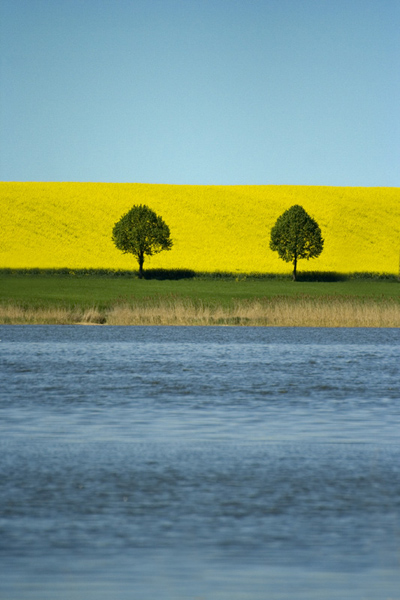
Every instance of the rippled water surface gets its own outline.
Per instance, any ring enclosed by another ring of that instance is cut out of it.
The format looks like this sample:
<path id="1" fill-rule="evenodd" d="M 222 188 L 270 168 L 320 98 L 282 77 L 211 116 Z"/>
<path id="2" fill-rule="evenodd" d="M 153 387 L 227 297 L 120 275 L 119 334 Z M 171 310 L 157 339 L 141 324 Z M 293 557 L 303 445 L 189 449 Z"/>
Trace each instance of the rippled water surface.
<path id="1" fill-rule="evenodd" d="M 168 600 L 305 599 L 396 600 L 400 598 L 400 330 L 271 328 L 1 326 L 0 331 L 0 568 L 0 598 L 7 600 L 95 600 L 111 599 Z"/>

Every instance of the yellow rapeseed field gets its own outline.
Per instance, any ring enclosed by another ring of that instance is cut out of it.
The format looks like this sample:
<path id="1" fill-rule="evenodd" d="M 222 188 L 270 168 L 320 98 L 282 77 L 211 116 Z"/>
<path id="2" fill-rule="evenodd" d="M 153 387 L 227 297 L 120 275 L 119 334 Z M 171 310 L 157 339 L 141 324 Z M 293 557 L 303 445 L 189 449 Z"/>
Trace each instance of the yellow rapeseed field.
<path id="1" fill-rule="evenodd" d="M 303 186 L 202 186 L 139 184 L 47 182 L 1 182 L 0 187 L 1 224 L 0 245 L 0 268 L 84 268 L 137 269 L 137 263 L 132 255 L 125 255 L 116 249 L 111 240 L 111 233 L 114 223 L 135 204 L 145 204 L 161 215 L 169 226 L 174 244 L 172 250 L 146 259 L 144 268 L 191 269 L 198 271 L 265 272 L 291 272 L 291 265 L 283 262 L 269 247 L 269 231 L 281 213 L 295 204 L 300 204 L 320 225 L 326 243 L 320 258 L 299 262 L 299 270 L 352 272 L 359 271 L 398 273 L 400 248 L 400 188 L 366 188 Z"/>

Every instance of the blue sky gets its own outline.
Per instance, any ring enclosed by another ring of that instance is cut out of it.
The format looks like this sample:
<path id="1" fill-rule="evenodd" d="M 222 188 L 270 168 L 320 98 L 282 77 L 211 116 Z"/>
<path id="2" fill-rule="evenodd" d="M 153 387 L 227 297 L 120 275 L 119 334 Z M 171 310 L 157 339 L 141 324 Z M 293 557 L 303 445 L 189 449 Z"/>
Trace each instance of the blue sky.
<path id="1" fill-rule="evenodd" d="M 0 0 L 1 63 L 0 80 L 0 181 L 94 181 L 216 185 L 273 184 L 361 186 L 400 186 L 400 2 L 396 0 Z"/>

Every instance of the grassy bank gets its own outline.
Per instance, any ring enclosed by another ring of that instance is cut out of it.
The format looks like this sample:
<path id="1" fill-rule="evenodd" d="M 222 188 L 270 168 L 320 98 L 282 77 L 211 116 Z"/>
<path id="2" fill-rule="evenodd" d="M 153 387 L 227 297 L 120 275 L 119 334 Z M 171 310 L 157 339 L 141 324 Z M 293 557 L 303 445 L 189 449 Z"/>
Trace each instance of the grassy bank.
<path id="1" fill-rule="evenodd" d="M 146 280 L 140 280 L 132 272 L 92 272 L 4 271 L 0 272 L 0 323 L 10 324 L 29 323 L 75 323 L 125 325 L 244 325 L 265 326 L 400 327 L 400 285 L 395 277 L 369 274 L 347 275 L 320 273 L 309 274 L 300 281 L 293 283 L 289 277 L 260 274 L 246 275 L 217 274 L 207 275 L 188 272 L 148 272 Z"/>

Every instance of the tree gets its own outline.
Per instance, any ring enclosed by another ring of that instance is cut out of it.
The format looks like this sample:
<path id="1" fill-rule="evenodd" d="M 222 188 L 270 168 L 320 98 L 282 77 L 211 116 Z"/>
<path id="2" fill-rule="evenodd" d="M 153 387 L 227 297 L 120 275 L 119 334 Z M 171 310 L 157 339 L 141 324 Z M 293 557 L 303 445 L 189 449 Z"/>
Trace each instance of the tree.
<path id="1" fill-rule="evenodd" d="M 170 238 L 170 231 L 164 220 L 146 205 L 135 205 L 115 224 L 112 233 L 112 239 L 117 248 L 124 253 L 130 253 L 134 255 L 138 261 L 139 265 L 139 277 L 143 278 L 143 265 L 145 256 L 151 256 L 165 250 L 170 250 L 173 244 Z"/>
<path id="2" fill-rule="evenodd" d="M 271 230 L 270 247 L 273 251 L 277 251 L 280 258 L 287 262 L 293 262 L 293 280 L 296 281 L 297 275 L 297 263 L 298 259 L 306 259 L 315 258 L 319 256 L 323 249 L 324 241 L 322 237 L 320 228 L 315 220 L 309 216 L 307 212 L 299 205 L 294 205 L 280 216 Z"/>

